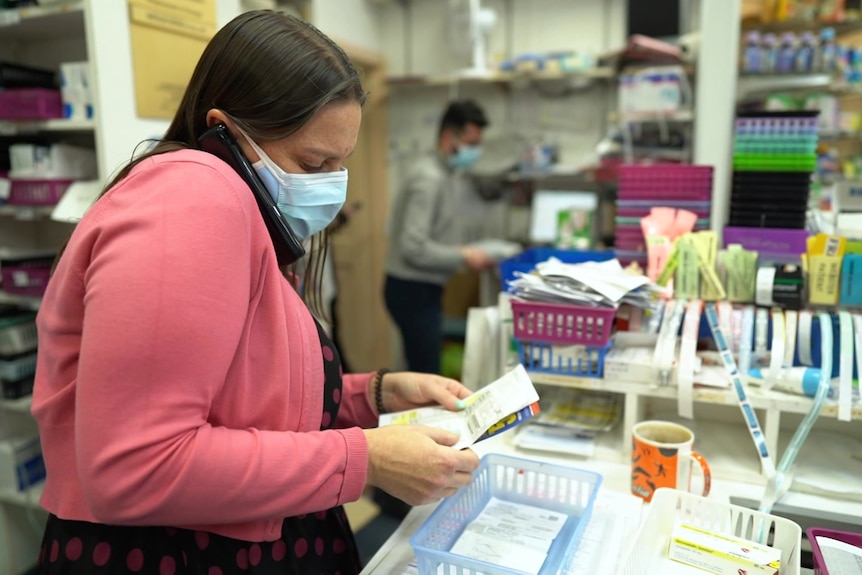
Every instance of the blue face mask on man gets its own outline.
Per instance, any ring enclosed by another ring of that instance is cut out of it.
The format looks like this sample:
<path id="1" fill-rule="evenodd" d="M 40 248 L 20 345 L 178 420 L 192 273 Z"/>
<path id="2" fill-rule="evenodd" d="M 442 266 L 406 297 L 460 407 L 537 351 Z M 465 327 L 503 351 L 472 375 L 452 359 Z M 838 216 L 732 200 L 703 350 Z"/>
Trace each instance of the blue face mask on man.
<path id="1" fill-rule="evenodd" d="M 457 169 L 469 169 L 474 166 L 481 156 L 482 150 L 480 146 L 474 145 L 461 144 L 458 150 L 454 154 L 450 155 L 448 159 L 450 167 Z"/>
<path id="2" fill-rule="evenodd" d="M 348 172 L 346 168 L 331 172 L 307 174 L 288 173 L 275 163 L 253 140 L 240 130 L 260 158 L 253 166 L 275 201 L 279 210 L 286 219 L 292 230 L 302 239 L 306 239 L 326 228 L 335 218 L 345 202 L 347 192 Z"/>

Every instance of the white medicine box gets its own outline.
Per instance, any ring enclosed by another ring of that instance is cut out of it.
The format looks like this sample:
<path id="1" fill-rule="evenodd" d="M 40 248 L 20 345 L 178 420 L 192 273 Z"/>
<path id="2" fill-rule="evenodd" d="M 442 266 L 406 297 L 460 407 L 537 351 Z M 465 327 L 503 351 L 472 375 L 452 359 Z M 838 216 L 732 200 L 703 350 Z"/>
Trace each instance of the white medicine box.
<path id="1" fill-rule="evenodd" d="M 0 491 L 21 491 L 44 480 L 46 475 L 39 435 L 19 435 L 17 436 L 10 436 L 0 440 Z"/>

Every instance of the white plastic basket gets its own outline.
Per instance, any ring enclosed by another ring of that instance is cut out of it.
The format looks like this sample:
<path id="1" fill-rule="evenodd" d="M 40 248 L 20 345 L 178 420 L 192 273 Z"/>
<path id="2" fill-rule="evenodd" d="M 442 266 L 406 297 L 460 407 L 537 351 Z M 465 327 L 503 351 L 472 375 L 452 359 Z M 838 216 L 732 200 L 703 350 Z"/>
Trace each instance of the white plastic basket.
<path id="1" fill-rule="evenodd" d="M 646 516 L 623 564 L 621 575 L 651 575 L 657 573 L 664 575 L 691 574 L 692 568 L 668 559 L 668 548 L 671 532 L 676 522 L 680 521 L 721 534 L 740 537 L 781 550 L 780 575 L 800 575 L 801 527 L 793 521 L 741 507 L 716 501 L 686 492 L 667 488 L 656 490 Z"/>
<path id="2" fill-rule="evenodd" d="M 26 377 L 30 377 L 35 373 L 37 360 L 37 355 L 35 352 L 12 359 L 6 359 L 0 358 L 0 380 L 11 381 L 17 381 Z"/>

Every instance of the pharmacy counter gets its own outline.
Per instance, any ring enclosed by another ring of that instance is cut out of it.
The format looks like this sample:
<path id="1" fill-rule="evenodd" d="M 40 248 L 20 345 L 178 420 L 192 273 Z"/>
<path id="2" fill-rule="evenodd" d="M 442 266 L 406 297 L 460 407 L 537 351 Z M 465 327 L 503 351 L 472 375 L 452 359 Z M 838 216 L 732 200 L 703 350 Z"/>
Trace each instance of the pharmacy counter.
<path id="1" fill-rule="evenodd" d="M 577 552 L 565 574 L 572 575 L 618 572 L 624 551 L 629 548 L 647 506 L 630 494 L 630 465 L 614 462 L 590 460 L 568 456 L 516 449 L 510 444 L 511 432 L 476 444 L 473 448 L 480 457 L 491 452 L 575 467 L 599 473 L 604 477 L 590 521 Z M 414 508 L 394 533 L 368 563 L 361 575 L 414 575 L 418 572 L 413 564 L 415 557 L 409 540 L 435 508 L 436 503 Z M 763 487 L 714 479 L 710 498 L 728 504 L 732 497 L 759 498 L 763 491 Z M 810 505 L 828 503 L 826 507 L 838 507 L 849 504 L 817 497 L 817 502 L 806 502 Z M 785 498 L 799 500 L 800 495 L 791 493 Z M 854 508 L 860 504 L 848 503 Z"/>

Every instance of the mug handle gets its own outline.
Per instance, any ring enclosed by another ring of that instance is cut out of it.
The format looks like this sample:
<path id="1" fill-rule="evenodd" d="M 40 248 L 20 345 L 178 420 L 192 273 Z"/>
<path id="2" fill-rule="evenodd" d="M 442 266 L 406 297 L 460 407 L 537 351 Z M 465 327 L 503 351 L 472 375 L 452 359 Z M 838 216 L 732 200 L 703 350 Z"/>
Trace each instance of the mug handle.
<path id="1" fill-rule="evenodd" d="M 706 459 L 699 453 L 693 451 L 688 454 L 692 461 L 697 463 L 701 470 L 703 475 L 703 487 L 702 496 L 708 496 L 711 488 L 711 472 L 710 467 Z"/>

